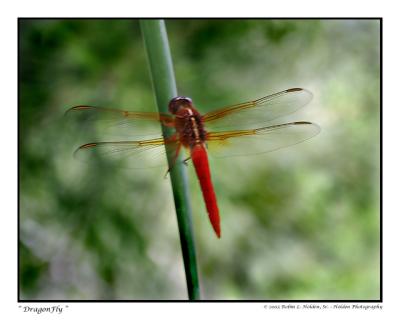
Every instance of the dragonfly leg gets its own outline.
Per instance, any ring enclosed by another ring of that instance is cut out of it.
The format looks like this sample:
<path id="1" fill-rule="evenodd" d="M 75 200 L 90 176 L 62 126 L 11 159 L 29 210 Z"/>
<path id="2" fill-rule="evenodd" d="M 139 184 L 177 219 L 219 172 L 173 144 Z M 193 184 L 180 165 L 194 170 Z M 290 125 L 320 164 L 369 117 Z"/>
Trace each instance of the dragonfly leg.
<path id="1" fill-rule="evenodd" d="M 180 150 L 182 145 L 180 144 L 182 143 L 178 143 L 175 153 L 172 163 L 169 167 L 164 176 L 164 178 L 167 178 L 168 174 L 175 164 L 176 162 L 176 160 L 179 155 Z"/>
<path id="2" fill-rule="evenodd" d="M 183 164 L 187 166 L 188 166 L 188 163 L 187 163 L 191 158 L 191 156 L 187 157 L 187 158 L 183 160 Z"/>

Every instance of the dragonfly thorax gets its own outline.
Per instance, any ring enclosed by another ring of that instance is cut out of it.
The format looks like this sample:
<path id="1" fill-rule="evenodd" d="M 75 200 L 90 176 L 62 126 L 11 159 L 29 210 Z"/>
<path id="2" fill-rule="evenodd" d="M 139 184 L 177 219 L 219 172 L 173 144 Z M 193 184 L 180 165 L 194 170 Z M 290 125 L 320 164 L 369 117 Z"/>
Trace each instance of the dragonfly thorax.
<path id="1" fill-rule="evenodd" d="M 180 142 L 187 147 L 192 147 L 197 144 L 204 143 L 206 138 L 206 132 L 201 115 L 195 108 L 191 107 L 181 107 L 177 111 L 175 115 L 175 127 L 179 137 Z"/>

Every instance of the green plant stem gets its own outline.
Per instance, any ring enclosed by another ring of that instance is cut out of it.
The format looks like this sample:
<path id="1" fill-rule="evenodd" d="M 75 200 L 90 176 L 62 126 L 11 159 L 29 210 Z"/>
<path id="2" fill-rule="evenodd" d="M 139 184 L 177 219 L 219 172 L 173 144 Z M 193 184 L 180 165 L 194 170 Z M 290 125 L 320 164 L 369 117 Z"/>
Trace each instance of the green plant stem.
<path id="1" fill-rule="evenodd" d="M 179 232 L 186 277 L 189 299 L 194 300 L 200 299 L 200 294 L 197 269 L 194 238 L 192 229 L 191 208 L 189 199 L 188 184 L 186 169 L 180 155 L 173 166 L 173 152 L 167 152 L 169 167 L 171 168 L 170 175 L 178 223 Z M 165 25 L 163 20 L 141 20 L 140 25 L 148 58 L 158 108 L 160 112 L 168 112 L 168 103 L 173 97 L 177 96 L 177 92 L 172 62 Z M 164 136 L 168 136 L 172 133 L 170 128 L 163 126 L 163 132 Z"/>

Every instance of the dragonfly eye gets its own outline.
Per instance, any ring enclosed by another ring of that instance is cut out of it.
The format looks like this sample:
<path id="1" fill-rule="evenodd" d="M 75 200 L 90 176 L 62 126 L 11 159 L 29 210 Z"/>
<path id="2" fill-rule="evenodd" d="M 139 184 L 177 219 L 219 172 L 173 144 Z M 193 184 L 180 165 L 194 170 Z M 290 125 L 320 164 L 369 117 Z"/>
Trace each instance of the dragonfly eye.
<path id="1" fill-rule="evenodd" d="M 169 103 L 169 110 L 172 114 L 176 114 L 179 109 L 183 107 L 191 107 L 192 105 L 192 101 L 190 98 L 181 96 L 180 96 L 173 98 Z"/>

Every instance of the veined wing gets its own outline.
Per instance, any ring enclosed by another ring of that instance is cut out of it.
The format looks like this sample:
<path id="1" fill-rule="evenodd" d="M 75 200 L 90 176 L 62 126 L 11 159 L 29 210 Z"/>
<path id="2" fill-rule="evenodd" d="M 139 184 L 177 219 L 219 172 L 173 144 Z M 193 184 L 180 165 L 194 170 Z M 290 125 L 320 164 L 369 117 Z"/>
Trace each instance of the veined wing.
<path id="1" fill-rule="evenodd" d="M 81 146 L 74 152 L 74 156 L 79 159 L 90 164 L 92 163 L 96 157 L 113 160 L 119 162 L 119 167 L 139 169 L 149 168 L 163 166 L 168 167 L 167 161 L 165 144 L 168 144 L 168 152 L 174 154 L 178 144 L 178 140 L 174 136 L 165 140 L 161 138 L 147 140 L 135 141 L 98 142 L 88 143 Z"/>
<path id="2" fill-rule="evenodd" d="M 306 89 L 298 88 L 291 88 L 259 99 L 227 107 L 206 113 L 202 118 L 205 123 L 206 129 L 218 130 L 222 129 L 227 130 L 233 130 L 259 127 L 277 118 L 293 113 L 307 104 L 312 98 L 312 93 Z"/>
<path id="3" fill-rule="evenodd" d="M 247 130 L 226 131 L 218 132 L 211 132 L 207 134 L 207 146 L 210 151 L 210 156 L 223 157 L 238 156 L 260 154 L 283 148 L 300 143 L 309 139 L 316 135 L 320 132 L 320 127 L 313 123 L 304 121 L 300 121 Z"/>
<path id="4" fill-rule="evenodd" d="M 173 116 L 165 113 L 149 112 L 137 112 L 108 108 L 81 105 L 70 108 L 66 113 L 67 116 L 74 115 L 80 123 L 81 127 L 81 132 L 90 133 L 100 140 L 104 139 L 119 140 L 130 139 L 133 137 L 147 137 L 151 135 L 160 135 L 161 128 L 160 124 L 167 126 L 174 126 Z"/>

